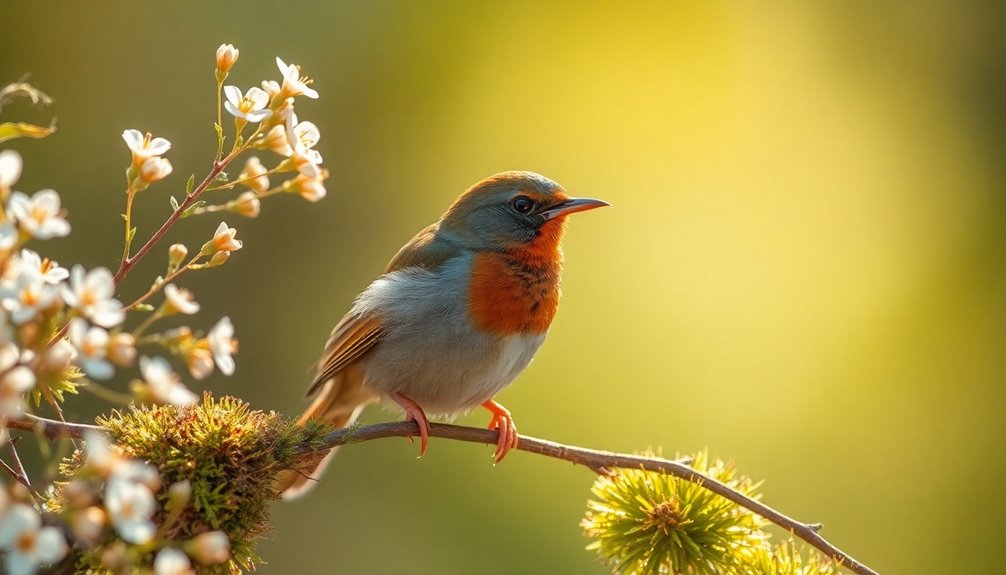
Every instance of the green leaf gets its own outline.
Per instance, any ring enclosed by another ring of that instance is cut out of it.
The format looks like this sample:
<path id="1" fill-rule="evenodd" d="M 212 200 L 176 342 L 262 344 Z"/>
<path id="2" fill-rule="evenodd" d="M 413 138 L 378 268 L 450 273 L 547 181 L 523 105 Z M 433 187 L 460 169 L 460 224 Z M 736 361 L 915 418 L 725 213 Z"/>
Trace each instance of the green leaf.
<path id="1" fill-rule="evenodd" d="M 127 245 L 131 245 L 132 241 L 135 236 L 137 229 L 136 227 L 132 227 L 129 231 L 127 238 Z"/>
<path id="2" fill-rule="evenodd" d="M 229 177 L 227 173 L 228 172 L 222 171 L 217 174 L 213 181 L 216 182 L 226 183 L 229 181 Z"/>
<path id="3" fill-rule="evenodd" d="M 22 122 L 5 122 L 0 125 L 0 142 L 20 137 L 39 138 L 43 138 L 53 133 L 56 129 L 54 125 L 48 127 L 44 127 Z"/>
<path id="4" fill-rule="evenodd" d="M 135 306 L 134 309 L 138 311 L 149 312 L 155 309 L 151 304 L 142 303 Z"/>
<path id="5" fill-rule="evenodd" d="M 195 175 L 191 174 L 188 179 L 186 185 L 185 189 L 186 195 L 190 194 L 194 188 Z"/>
<path id="6" fill-rule="evenodd" d="M 174 195 L 170 196 L 170 203 L 173 210 L 173 211 L 177 211 L 179 208 L 179 204 Z"/>
<path id="7" fill-rule="evenodd" d="M 183 219 L 194 215 L 195 211 L 204 206 L 207 203 L 204 201 L 198 201 L 193 204 L 184 210 L 179 217 Z"/>

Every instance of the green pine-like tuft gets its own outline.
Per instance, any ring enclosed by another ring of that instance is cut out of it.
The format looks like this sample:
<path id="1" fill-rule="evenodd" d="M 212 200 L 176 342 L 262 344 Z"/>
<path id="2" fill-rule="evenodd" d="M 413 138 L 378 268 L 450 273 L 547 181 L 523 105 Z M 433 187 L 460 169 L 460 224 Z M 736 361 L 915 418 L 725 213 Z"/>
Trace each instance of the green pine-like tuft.
<path id="1" fill-rule="evenodd" d="M 695 483 L 660 473 L 630 469 L 619 469 L 598 477 L 591 489 L 597 500 L 588 501 L 588 510 L 582 524 L 586 533 L 593 541 L 587 548 L 594 550 L 619 573 L 641 575 L 680 573 L 700 575 L 718 575 L 722 573 L 745 573 L 765 543 L 765 520 Z M 756 497 L 756 484 L 748 478 L 737 474 L 733 466 L 718 460 L 711 460 L 704 450 L 693 457 L 693 468 L 751 497 Z"/>

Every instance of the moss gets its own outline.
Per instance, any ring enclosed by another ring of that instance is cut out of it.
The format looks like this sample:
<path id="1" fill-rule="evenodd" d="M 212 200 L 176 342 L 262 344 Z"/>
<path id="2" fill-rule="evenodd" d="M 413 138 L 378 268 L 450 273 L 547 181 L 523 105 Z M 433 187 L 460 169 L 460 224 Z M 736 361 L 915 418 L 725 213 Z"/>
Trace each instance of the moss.
<path id="1" fill-rule="evenodd" d="M 169 486 L 187 480 L 191 486 L 191 497 L 176 519 L 160 529 L 159 539 L 169 541 L 184 541 L 207 531 L 220 530 L 227 534 L 231 543 L 231 559 L 226 565 L 202 566 L 200 573 L 238 573 L 254 569 L 259 560 L 254 544 L 268 528 L 270 504 L 279 497 L 274 485 L 276 474 L 293 466 L 300 450 L 319 446 L 325 430 L 319 425 L 299 426 L 275 413 L 252 410 L 247 403 L 232 397 L 215 399 L 206 393 L 201 403 L 189 407 L 165 406 L 133 406 L 98 419 L 97 423 L 107 431 L 110 440 L 122 448 L 126 455 L 148 462 L 159 470 L 163 483 L 157 494 L 160 511 L 154 520 L 159 525 L 165 521 Z M 151 565 L 156 550 L 149 545 L 142 548 L 131 548 L 132 564 Z M 82 469 L 83 458 L 79 452 L 64 462 L 64 476 L 71 479 Z M 99 566 L 100 548 L 84 553 L 80 565 Z M 50 507 L 59 508 L 58 493 Z"/>

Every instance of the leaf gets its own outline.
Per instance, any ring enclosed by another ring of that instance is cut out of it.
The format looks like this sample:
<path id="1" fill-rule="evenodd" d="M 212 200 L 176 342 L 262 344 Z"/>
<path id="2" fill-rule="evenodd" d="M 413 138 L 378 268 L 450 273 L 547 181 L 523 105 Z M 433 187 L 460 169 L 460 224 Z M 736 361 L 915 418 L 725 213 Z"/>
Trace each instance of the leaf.
<path id="1" fill-rule="evenodd" d="M 206 202 L 204 201 L 198 201 L 193 204 L 187 208 L 180 214 L 179 218 L 182 219 L 192 216 L 201 207 L 205 206 Z"/>
<path id="2" fill-rule="evenodd" d="M 169 197 L 170 201 L 170 204 L 173 210 L 173 211 L 177 211 L 179 208 L 179 204 L 175 197 L 173 195 Z"/>
<path id="3" fill-rule="evenodd" d="M 186 195 L 190 194 L 194 188 L 194 183 L 195 175 L 191 174 L 187 180 L 185 189 Z"/>
<path id="4" fill-rule="evenodd" d="M 142 303 L 135 306 L 134 309 L 138 311 L 147 312 L 151 312 L 156 308 L 150 304 Z"/>
<path id="5" fill-rule="evenodd" d="M 0 125 L 0 142 L 20 137 L 39 138 L 43 138 L 53 133 L 56 129 L 54 124 L 48 127 L 43 127 L 32 124 L 21 122 L 7 122 Z"/>
<path id="6" fill-rule="evenodd" d="M 137 229 L 136 227 L 132 227 L 129 232 L 127 238 L 127 245 L 131 244 L 136 233 Z"/>
<path id="7" fill-rule="evenodd" d="M 226 183 L 230 180 L 227 172 L 221 170 L 215 177 L 213 181 L 218 182 Z"/>

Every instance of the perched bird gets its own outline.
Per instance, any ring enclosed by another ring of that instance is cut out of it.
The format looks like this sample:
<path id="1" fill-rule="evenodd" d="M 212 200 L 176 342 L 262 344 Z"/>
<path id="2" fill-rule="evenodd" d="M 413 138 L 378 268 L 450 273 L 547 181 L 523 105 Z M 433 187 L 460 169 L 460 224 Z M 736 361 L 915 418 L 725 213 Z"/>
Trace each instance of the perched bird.
<path id="1" fill-rule="evenodd" d="M 500 430 L 494 457 L 498 463 L 518 441 L 512 414 L 493 399 L 528 365 L 545 338 L 557 308 L 560 293 L 561 239 L 567 215 L 609 205 L 601 200 L 570 198 L 556 182 L 531 172 L 509 170 L 480 181 L 461 195 L 436 223 L 422 230 L 396 254 L 382 274 L 357 297 L 351 309 L 334 328 L 318 365 L 317 374 L 307 396 L 312 402 L 299 421 L 319 420 L 336 428 L 351 425 L 366 404 L 386 397 L 404 408 L 406 420 L 415 420 L 420 430 L 420 456 L 426 451 L 429 431 L 428 415 L 455 414 L 481 405 L 492 414 L 488 428 Z M 284 471 L 277 485 L 284 498 L 298 497 L 313 485 L 334 453 L 335 449 L 300 470 Z"/>

